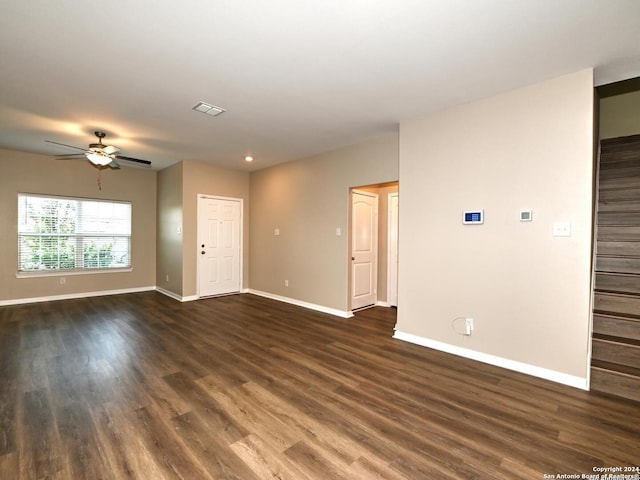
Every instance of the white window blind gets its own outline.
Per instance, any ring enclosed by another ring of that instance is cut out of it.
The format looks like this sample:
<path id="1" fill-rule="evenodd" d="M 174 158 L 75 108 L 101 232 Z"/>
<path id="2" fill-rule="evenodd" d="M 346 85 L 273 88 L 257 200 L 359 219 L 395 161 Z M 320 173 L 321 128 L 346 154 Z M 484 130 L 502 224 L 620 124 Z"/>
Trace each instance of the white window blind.
<path id="1" fill-rule="evenodd" d="M 30 194 L 18 194 L 18 272 L 80 271 L 127 268 L 131 268 L 131 203 L 91 199 L 71 198 Z"/>

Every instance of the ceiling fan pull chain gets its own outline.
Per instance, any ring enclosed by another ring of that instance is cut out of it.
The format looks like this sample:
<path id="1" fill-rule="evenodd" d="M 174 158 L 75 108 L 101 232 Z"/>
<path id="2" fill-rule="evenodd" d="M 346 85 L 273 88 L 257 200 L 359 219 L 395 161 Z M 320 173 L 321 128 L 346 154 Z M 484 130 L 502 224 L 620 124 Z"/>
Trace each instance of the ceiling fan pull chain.
<path id="1" fill-rule="evenodd" d="M 98 171 L 97 183 L 99 190 L 102 190 L 101 179 L 101 174 L 102 170 L 100 168 Z"/>

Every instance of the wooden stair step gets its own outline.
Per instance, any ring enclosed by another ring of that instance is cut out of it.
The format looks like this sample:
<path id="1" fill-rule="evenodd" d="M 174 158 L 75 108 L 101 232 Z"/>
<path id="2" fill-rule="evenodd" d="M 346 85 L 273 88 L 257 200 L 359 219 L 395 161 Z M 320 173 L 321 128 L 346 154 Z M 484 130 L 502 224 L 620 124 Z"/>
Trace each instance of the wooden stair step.
<path id="1" fill-rule="evenodd" d="M 632 135 L 612 138 L 604 139 L 600 141 L 601 147 L 601 152 L 604 153 L 620 151 L 631 151 L 640 150 L 640 134 L 635 134 L 637 135 Z"/>
<path id="2" fill-rule="evenodd" d="M 600 170 L 600 180 L 607 179 L 622 178 L 640 176 L 640 162 L 637 157 L 626 161 L 616 162 L 607 166 L 610 168 L 604 168 Z"/>
<path id="3" fill-rule="evenodd" d="M 602 370 L 606 370 L 623 374 L 627 376 L 640 378 L 640 368 L 636 368 L 623 365 L 615 364 L 610 362 L 595 360 L 591 366 L 598 368 Z"/>
<path id="4" fill-rule="evenodd" d="M 634 274 L 629 274 L 605 272 L 596 272 L 595 279 L 595 291 L 600 292 L 631 294 L 640 295 L 640 275 Z"/>
<path id="5" fill-rule="evenodd" d="M 595 292 L 594 299 L 594 313 L 610 314 L 640 319 L 640 296 L 624 294 L 611 293 Z"/>
<path id="6" fill-rule="evenodd" d="M 634 338 L 630 338 L 622 336 L 606 334 L 594 334 L 594 339 L 607 341 L 609 342 L 627 345 L 640 347 L 640 340 Z M 640 365 L 637 367 L 640 368 Z"/>
<path id="7" fill-rule="evenodd" d="M 598 212 L 635 212 L 640 211 L 640 198 L 624 198 L 626 199 L 614 200 L 604 200 L 600 199 L 598 205 Z"/>
<path id="8" fill-rule="evenodd" d="M 640 226 L 614 226 L 598 226 L 597 228 L 599 241 L 640 241 Z"/>
<path id="9" fill-rule="evenodd" d="M 602 154 L 601 160 L 600 174 L 613 170 L 616 170 L 621 168 L 636 167 L 640 166 L 640 153 L 636 152 L 621 152 L 617 153 Z"/>
<path id="10" fill-rule="evenodd" d="M 592 359 L 619 365 L 623 365 L 631 368 L 640 369 L 640 344 L 619 341 L 619 339 L 614 340 L 594 337 L 592 340 Z"/>
<path id="11" fill-rule="evenodd" d="M 597 255 L 624 256 L 636 256 L 640 257 L 640 242 L 630 241 L 617 241 L 599 240 L 597 243 Z"/>
<path id="12" fill-rule="evenodd" d="M 640 190 L 632 188 L 618 188 L 616 189 L 600 189 L 598 196 L 599 205 L 603 203 L 613 202 L 632 201 L 637 201 L 640 197 Z"/>
<path id="13" fill-rule="evenodd" d="M 636 188 L 640 187 L 640 176 L 636 177 L 612 178 L 601 178 L 599 182 L 600 188 L 604 189 L 613 188 Z"/>
<path id="14" fill-rule="evenodd" d="M 640 402 L 640 373 L 637 369 L 627 370 L 613 370 L 606 364 L 600 364 L 594 363 L 591 368 L 590 387 L 591 390 L 600 392 Z"/>
<path id="15" fill-rule="evenodd" d="M 593 321 L 593 331 L 594 335 L 604 335 L 622 338 L 632 339 L 640 341 L 640 320 L 617 316 L 598 314 L 594 314 Z"/>
<path id="16" fill-rule="evenodd" d="M 609 256 L 607 255 L 596 255 L 596 271 L 599 272 L 619 273 L 636 274 L 640 274 L 640 257 Z"/>
<path id="17" fill-rule="evenodd" d="M 622 226 L 626 225 L 633 226 L 640 226 L 640 212 L 635 211 L 615 212 L 604 212 L 600 211 L 597 216 L 597 225 L 617 225 Z"/>
<path id="18" fill-rule="evenodd" d="M 633 145 L 638 144 L 638 148 L 640 148 L 640 134 L 631 135 L 611 138 L 601 140 L 601 144 L 603 151 L 608 148 L 614 148 L 620 146 L 624 146 L 627 148 L 633 148 Z"/>

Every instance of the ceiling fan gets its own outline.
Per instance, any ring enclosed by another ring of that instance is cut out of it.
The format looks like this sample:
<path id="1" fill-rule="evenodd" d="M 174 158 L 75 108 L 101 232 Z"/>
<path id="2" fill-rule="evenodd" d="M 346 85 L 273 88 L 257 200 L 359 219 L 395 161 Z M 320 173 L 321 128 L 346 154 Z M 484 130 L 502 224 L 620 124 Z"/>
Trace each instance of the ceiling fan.
<path id="1" fill-rule="evenodd" d="M 95 131 L 94 134 L 98 138 L 98 142 L 89 144 L 89 148 L 82 148 L 48 140 L 46 142 L 78 150 L 82 150 L 84 153 L 56 155 L 57 159 L 78 159 L 84 156 L 95 166 L 100 169 L 108 167 L 115 169 L 121 168 L 119 162 L 123 162 L 132 166 L 136 166 L 150 168 L 151 162 L 147 160 L 138 159 L 121 155 L 119 154 L 120 149 L 115 146 L 102 144 L 102 140 L 107 135 L 102 131 Z"/>

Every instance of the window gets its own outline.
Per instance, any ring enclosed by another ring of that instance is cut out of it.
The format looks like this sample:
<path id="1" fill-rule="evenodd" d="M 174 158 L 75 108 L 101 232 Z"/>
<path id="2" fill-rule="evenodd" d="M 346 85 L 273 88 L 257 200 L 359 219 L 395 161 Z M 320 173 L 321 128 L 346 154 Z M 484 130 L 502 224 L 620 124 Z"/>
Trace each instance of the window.
<path id="1" fill-rule="evenodd" d="M 131 203 L 27 194 L 18 194 L 18 273 L 35 272 L 78 271 L 88 271 L 131 268 Z"/>

